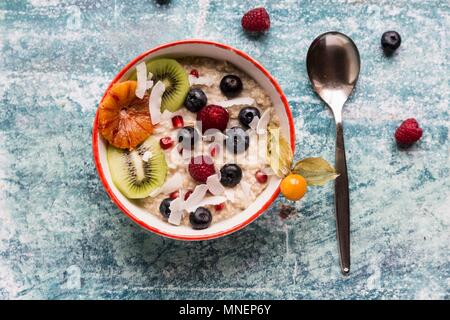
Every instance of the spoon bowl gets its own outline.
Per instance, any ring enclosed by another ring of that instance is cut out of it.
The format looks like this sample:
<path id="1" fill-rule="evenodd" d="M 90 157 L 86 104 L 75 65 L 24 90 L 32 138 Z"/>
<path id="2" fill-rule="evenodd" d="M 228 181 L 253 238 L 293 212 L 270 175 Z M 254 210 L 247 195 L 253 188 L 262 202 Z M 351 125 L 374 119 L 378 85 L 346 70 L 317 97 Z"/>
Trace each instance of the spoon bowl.
<path id="1" fill-rule="evenodd" d="M 358 50 L 353 41 L 347 36 L 338 32 L 327 32 L 317 37 L 311 44 L 307 54 L 307 71 L 314 90 L 329 107 L 332 111 L 336 122 L 336 149 L 335 164 L 336 170 L 339 175 L 335 182 L 335 205 L 337 238 L 339 247 L 341 270 L 342 274 L 348 274 L 350 270 L 350 219 L 349 196 L 348 180 L 344 141 L 342 118 L 342 108 L 355 87 L 360 71 L 360 58 Z"/>
<path id="2" fill-rule="evenodd" d="M 358 49 L 352 40 L 344 34 L 336 32 L 328 32 L 317 37 L 312 43 L 307 54 L 307 69 L 310 80 L 315 91 L 327 104 L 331 109 L 341 109 L 356 85 L 360 70 L 360 58 Z"/>

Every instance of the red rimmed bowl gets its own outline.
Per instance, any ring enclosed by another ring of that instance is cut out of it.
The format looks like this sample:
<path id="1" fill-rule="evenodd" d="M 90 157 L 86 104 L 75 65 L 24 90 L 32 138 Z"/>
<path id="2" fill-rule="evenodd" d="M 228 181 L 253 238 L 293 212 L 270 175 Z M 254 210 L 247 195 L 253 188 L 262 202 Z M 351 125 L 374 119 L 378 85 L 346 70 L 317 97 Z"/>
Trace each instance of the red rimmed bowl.
<path id="1" fill-rule="evenodd" d="M 99 176 L 108 194 L 114 203 L 130 218 L 145 229 L 166 237 L 182 240 L 206 240 L 220 237 L 241 229 L 253 221 L 265 211 L 276 198 L 279 192 L 279 179 L 273 178 L 269 179 L 267 187 L 247 209 L 225 220 L 214 223 L 208 228 L 203 230 L 195 230 L 187 226 L 174 226 L 162 220 L 157 216 L 147 211 L 122 195 L 112 182 L 111 176 L 108 165 L 106 153 L 108 144 L 99 134 L 98 129 L 97 112 L 93 126 L 93 151 L 95 163 Z M 280 126 L 284 136 L 289 138 L 292 149 L 294 149 L 295 133 L 292 115 L 286 98 L 277 82 L 262 65 L 245 53 L 230 46 L 215 42 L 200 40 L 184 40 L 165 44 L 149 50 L 138 56 L 129 63 L 118 73 L 109 86 L 107 90 L 115 83 L 127 79 L 139 62 L 162 56 L 172 57 L 199 56 L 228 61 L 252 77 L 269 95 L 280 120 Z"/>

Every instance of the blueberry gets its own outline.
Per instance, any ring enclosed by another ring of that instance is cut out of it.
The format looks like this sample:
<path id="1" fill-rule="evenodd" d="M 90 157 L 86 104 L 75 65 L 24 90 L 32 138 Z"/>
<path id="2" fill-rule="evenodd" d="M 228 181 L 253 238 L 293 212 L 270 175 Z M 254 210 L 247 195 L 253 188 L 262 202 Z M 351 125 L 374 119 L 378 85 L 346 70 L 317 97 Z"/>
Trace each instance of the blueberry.
<path id="1" fill-rule="evenodd" d="M 224 77 L 223 77 L 220 83 L 220 88 L 223 94 L 228 97 L 235 97 L 240 94 L 240 93 L 243 89 L 243 85 L 241 80 L 238 76 L 234 75 L 228 75 Z"/>
<path id="2" fill-rule="evenodd" d="M 242 171 L 240 167 L 238 165 L 234 164 L 225 164 L 220 170 L 221 179 L 220 180 L 221 184 L 226 187 L 233 187 L 235 186 L 241 181 L 242 177 Z"/>
<path id="3" fill-rule="evenodd" d="M 383 34 L 381 38 L 381 44 L 386 54 L 391 54 L 400 46 L 401 42 L 401 38 L 399 34 L 395 31 L 388 31 L 384 33 Z"/>
<path id="4" fill-rule="evenodd" d="M 197 112 L 201 110 L 207 103 L 207 97 L 204 92 L 200 89 L 196 88 L 192 89 L 191 88 L 186 97 L 184 104 L 187 109 L 192 112 Z"/>
<path id="5" fill-rule="evenodd" d="M 259 118 L 261 117 L 260 112 L 257 108 L 253 107 L 246 107 L 242 109 L 241 109 L 238 116 L 239 121 L 245 128 L 249 128 L 249 124 L 251 123 L 255 116 L 257 116 Z"/>
<path id="6" fill-rule="evenodd" d="M 207 209 L 203 207 L 198 207 L 195 211 L 190 213 L 189 219 L 193 229 L 199 230 L 207 228 L 210 226 L 212 220 L 212 216 L 211 212 Z"/>
<path id="7" fill-rule="evenodd" d="M 225 131 L 226 136 L 225 141 L 226 147 L 227 149 L 235 154 L 238 154 L 243 152 L 248 149 L 249 145 L 249 136 L 245 130 L 243 128 L 239 127 L 234 127 L 230 128 Z"/>
<path id="8" fill-rule="evenodd" d="M 181 142 L 184 149 L 193 149 L 195 144 L 199 139 L 199 135 L 197 130 L 194 127 L 190 126 L 186 126 L 179 130 L 177 137 L 178 137 L 178 141 L 180 144 Z"/>
<path id="9" fill-rule="evenodd" d="M 170 209 L 170 205 L 173 200 L 174 199 L 168 198 L 167 198 L 163 200 L 160 205 L 159 208 L 160 213 L 166 218 L 169 218 L 171 212 Z"/>

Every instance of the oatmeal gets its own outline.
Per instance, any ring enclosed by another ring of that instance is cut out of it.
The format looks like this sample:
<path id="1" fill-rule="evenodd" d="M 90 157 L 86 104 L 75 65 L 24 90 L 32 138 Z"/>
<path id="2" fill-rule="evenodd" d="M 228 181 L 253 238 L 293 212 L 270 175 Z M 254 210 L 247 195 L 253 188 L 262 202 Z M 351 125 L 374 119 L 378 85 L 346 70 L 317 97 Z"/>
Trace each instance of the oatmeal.
<path id="1" fill-rule="evenodd" d="M 233 216 L 246 209 L 261 193 L 266 187 L 269 173 L 266 155 L 267 145 L 266 126 L 279 127 L 279 122 L 269 97 L 259 84 L 246 74 L 228 62 L 207 58 L 189 57 L 178 59 L 159 58 L 139 64 L 129 80 L 113 86 L 111 95 L 101 107 L 104 115 L 99 124 L 102 134 L 111 144 L 108 159 L 113 181 L 125 196 L 134 199 L 150 213 L 172 224 L 190 226 L 195 229 L 204 229 L 210 225 Z"/>

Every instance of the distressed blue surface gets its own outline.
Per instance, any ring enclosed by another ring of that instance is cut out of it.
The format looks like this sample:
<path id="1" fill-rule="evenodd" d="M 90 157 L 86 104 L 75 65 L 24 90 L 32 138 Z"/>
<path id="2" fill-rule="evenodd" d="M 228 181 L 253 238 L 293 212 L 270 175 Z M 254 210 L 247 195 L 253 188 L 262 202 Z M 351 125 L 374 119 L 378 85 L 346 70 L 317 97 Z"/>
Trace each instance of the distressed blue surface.
<path id="1" fill-rule="evenodd" d="M 173 0 L 169 6 L 158 6 L 152 1 L 83 1 L 31 0 L 27 1 L 0 1 L 0 102 L 0 298 L 48 298 L 52 299 L 87 298 L 196 298 L 360 299 L 365 298 L 450 298 L 450 246 L 449 79 L 450 5 L 448 1 L 357 1 L 335 0 L 311 1 L 259 1 L 271 13 L 272 27 L 268 36 L 252 40 L 241 31 L 240 18 L 243 12 L 255 5 L 254 1 Z M 345 132 L 351 191 L 352 273 L 347 279 L 339 274 L 335 235 L 332 183 L 323 188 L 312 188 L 298 206 L 298 215 L 284 222 L 278 216 L 281 197 L 261 218 L 244 230 L 222 239 L 199 243 L 178 242 L 144 232 L 125 217 L 110 201 L 97 178 L 91 151 L 91 127 L 97 103 L 108 83 L 122 66 L 142 51 L 167 41 L 195 37 L 220 41 L 244 50 L 261 62 L 278 79 L 288 98 L 295 117 L 297 140 L 297 157 L 320 155 L 330 160 L 334 159 L 334 129 L 331 115 L 310 89 L 305 69 L 305 55 L 310 43 L 319 33 L 336 29 L 351 36 L 361 52 L 362 70 L 357 89 L 345 108 Z M 422 141 L 407 151 L 398 150 L 391 136 L 401 120 L 415 116 L 425 131 Z M 380 35 L 388 29 L 396 29 L 404 39 L 398 54 L 388 60 L 379 49 Z"/>

